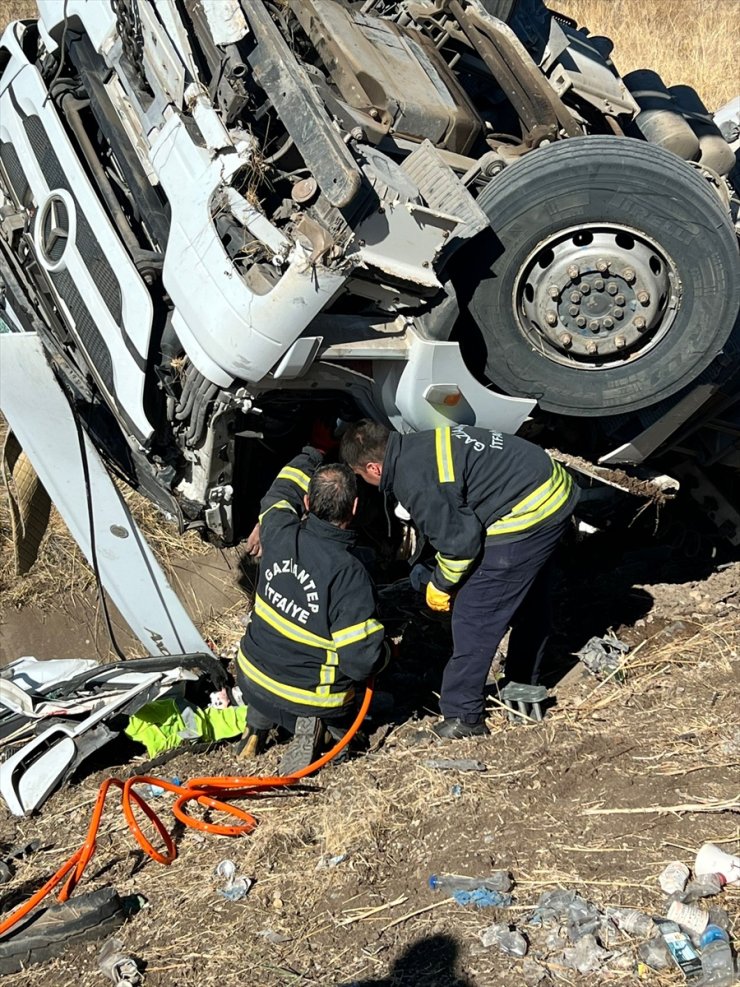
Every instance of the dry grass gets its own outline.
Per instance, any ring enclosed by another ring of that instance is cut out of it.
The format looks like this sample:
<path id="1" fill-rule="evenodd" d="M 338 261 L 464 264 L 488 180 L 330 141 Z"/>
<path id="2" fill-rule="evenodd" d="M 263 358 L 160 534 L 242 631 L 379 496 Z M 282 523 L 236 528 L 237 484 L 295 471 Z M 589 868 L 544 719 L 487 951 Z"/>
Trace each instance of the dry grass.
<path id="1" fill-rule="evenodd" d="M 601 0 L 550 0 L 550 6 L 578 21 L 579 26 L 587 26 L 593 34 L 607 35 L 614 43 L 613 61 L 622 75 L 639 68 L 652 68 L 661 75 L 666 85 L 689 84 L 696 89 L 710 110 L 714 110 L 736 96 L 740 88 L 737 65 L 737 44 L 731 40 L 737 35 L 738 4 L 732 0 Z"/>
<path id="2" fill-rule="evenodd" d="M 94 574 L 58 512 L 53 507 L 46 534 L 42 542 L 37 561 L 26 576 L 18 577 L 14 570 L 14 554 L 12 548 L 10 510 L 4 485 L 0 483 L 0 593 L 4 605 L 17 610 L 30 604 L 50 610 L 60 608 L 65 601 L 84 593 L 94 585 Z M 121 486 L 122 493 L 137 524 L 169 578 L 177 581 L 177 567 L 180 560 L 202 555 L 209 551 L 209 547 L 194 531 L 181 536 L 173 523 L 165 521 L 154 506 L 148 500 L 126 487 Z M 6 424 L 0 415 L 0 448 L 4 440 Z"/>
<path id="3" fill-rule="evenodd" d="M 731 40 L 736 36 L 738 6 L 734 0 L 606 0 L 548 0 L 551 7 L 574 18 L 581 26 L 586 25 L 592 33 L 610 36 L 615 43 L 614 62 L 623 74 L 638 68 L 651 67 L 662 75 L 667 85 L 686 83 L 695 87 L 710 109 L 715 109 L 738 94 L 737 47 Z M 36 16 L 35 0 L 2 0 L 0 7 L 0 26 L 10 20 Z"/>
<path id="4" fill-rule="evenodd" d="M 628 667 L 625 682 L 606 682 L 594 703 L 592 677 L 558 690 L 559 706 L 540 727 L 522 730 L 494 713 L 490 720 L 492 737 L 460 743 L 453 754 L 488 761 L 488 772 L 456 776 L 424 768 L 433 738 L 417 747 L 407 726 L 396 729 L 380 753 L 322 772 L 301 791 L 269 794 L 250 804 L 260 823 L 252 836 L 234 840 L 204 838 L 188 831 L 179 841 L 179 859 L 168 869 L 148 861 L 142 868 L 119 812 L 106 812 L 97 856 L 82 890 L 110 881 L 122 892 L 138 891 L 146 896 L 150 906 L 121 931 L 127 949 L 147 959 L 150 987 L 207 987 L 246 980 L 264 987 L 335 987 L 355 982 L 401 987 L 524 986 L 522 963 L 480 947 L 477 935 L 494 920 L 509 920 L 523 929 L 532 942 L 532 953 L 560 984 L 582 981 L 563 966 L 559 948 L 545 945 L 546 932 L 526 922 L 542 891 L 558 886 L 576 890 L 599 906 L 622 905 L 662 914 L 665 905 L 656 878 L 669 859 L 691 862 L 698 846 L 708 839 L 735 853 L 738 845 L 737 774 L 713 755 L 736 729 L 738 627 L 730 615 L 667 642 L 654 634 Z M 101 774 L 53 798 L 38 820 L 3 820 L 2 838 L 19 842 L 32 836 L 57 845 L 20 866 L 9 891 L 29 881 L 33 887 L 78 846 Z M 429 892 L 425 881 L 432 872 L 484 873 L 492 867 L 511 867 L 517 881 L 515 907 L 499 915 L 462 908 Z M 459 943 L 467 979 L 420 969 L 389 976 L 401 953 L 426 938 L 448 935 Z M 72 955 L 6 980 L 11 987 L 37 987 L 74 978 L 83 987 L 99 984 L 93 948 L 85 955 Z M 633 965 L 638 939 L 613 932 L 608 947 L 623 955 L 623 965 L 584 978 L 583 983 L 662 984 L 678 987 L 677 970 L 639 979 Z M 223 747 L 202 759 L 184 753 L 163 774 L 231 773 L 252 768 Z M 235 860 L 238 872 L 258 879 L 243 905 L 219 900 L 212 870 L 224 856 Z M 734 936 L 738 933 L 740 894 L 729 888 L 709 904 L 727 907 Z M 256 770 L 271 774 L 278 758 L 274 749 L 261 758 Z M 335 867 L 317 867 L 325 853 L 348 855 Z M 166 821 L 171 798 L 152 803 Z M 730 811 L 710 813 L 707 809 L 725 802 Z M 643 813 L 644 808 L 667 807 L 672 811 Z M 454 781 L 463 787 L 458 798 L 450 791 Z M 651 771 L 670 765 L 674 773 Z"/>

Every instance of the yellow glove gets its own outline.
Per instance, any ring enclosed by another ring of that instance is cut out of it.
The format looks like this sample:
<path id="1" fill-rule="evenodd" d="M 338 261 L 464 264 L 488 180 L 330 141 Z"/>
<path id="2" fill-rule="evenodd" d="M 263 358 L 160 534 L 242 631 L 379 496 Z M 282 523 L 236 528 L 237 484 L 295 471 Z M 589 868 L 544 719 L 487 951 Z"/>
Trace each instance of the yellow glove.
<path id="1" fill-rule="evenodd" d="M 431 581 L 427 584 L 426 593 L 426 602 L 428 607 L 432 610 L 438 612 L 450 612 L 451 600 L 450 594 L 439 590 Z"/>

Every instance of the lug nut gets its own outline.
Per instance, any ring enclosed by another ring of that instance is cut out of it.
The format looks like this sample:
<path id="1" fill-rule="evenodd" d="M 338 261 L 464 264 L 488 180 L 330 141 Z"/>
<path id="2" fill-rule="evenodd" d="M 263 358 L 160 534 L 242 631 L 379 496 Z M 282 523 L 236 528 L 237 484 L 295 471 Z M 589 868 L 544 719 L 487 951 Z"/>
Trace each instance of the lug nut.
<path id="1" fill-rule="evenodd" d="M 616 305 L 621 307 L 626 304 L 626 300 L 624 294 L 619 294 L 615 296 L 614 301 Z"/>
<path id="2" fill-rule="evenodd" d="M 644 331 L 646 327 L 646 321 L 644 317 L 639 316 L 634 319 L 634 324 L 635 328 L 639 331 Z"/>
<path id="3" fill-rule="evenodd" d="M 589 324 L 589 329 L 593 332 L 599 332 L 601 327 L 601 323 L 597 320 L 592 320 Z"/>
<path id="4" fill-rule="evenodd" d="M 612 329 L 614 325 L 614 322 L 612 318 L 607 316 L 603 320 L 603 327 L 608 330 Z"/>
<path id="5" fill-rule="evenodd" d="M 628 267 L 623 270 L 622 274 L 625 281 L 630 284 L 634 282 L 636 278 L 636 275 L 634 269 Z"/>
<path id="6" fill-rule="evenodd" d="M 650 300 L 650 294 L 645 290 L 643 290 L 638 292 L 636 296 L 639 303 L 643 305 L 649 304 Z"/>
<path id="7" fill-rule="evenodd" d="M 622 320 L 624 317 L 624 310 L 620 308 L 615 308 L 613 311 L 613 317 L 618 320 Z"/>
<path id="8" fill-rule="evenodd" d="M 618 291 L 618 285 L 614 282 L 609 282 L 606 287 L 607 292 L 611 295 L 616 295 Z"/>
<path id="9" fill-rule="evenodd" d="M 579 307 L 576 305 L 571 305 L 568 310 L 570 315 L 574 317 L 578 315 L 579 311 Z"/>
<path id="10" fill-rule="evenodd" d="M 559 339 L 564 348 L 569 348 L 572 344 L 572 337 L 570 333 L 564 333 L 559 336 Z"/>
<path id="11" fill-rule="evenodd" d="M 584 316 L 580 315 L 576 320 L 576 325 L 580 328 L 585 328 L 587 324 L 587 320 Z"/>
<path id="12" fill-rule="evenodd" d="M 548 293 L 549 297 L 553 299 L 557 299 L 560 295 L 560 290 L 557 285 L 553 284 L 548 287 Z"/>
<path id="13" fill-rule="evenodd" d="M 581 301 L 581 293 L 578 291 L 573 291 L 570 295 L 570 299 L 575 305 Z"/>
<path id="14" fill-rule="evenodd" d="M 604 290 L 605 282 L 600 277 L 594 281 L 594 286 L 595 290 L 600 292 Z"/>
<path id="15" fill-rule="evenodd" d="M 588 295 L 590 292 L 590 285 L 586 282 L 582 284 L 581 289 L 581 293 L 584 295 Z"/>
<path id="16" fill-rule="evenodd" d="M 614 338 L 615 347 L 620 350 L 626 346 L 626 337 L 619 335 Z"/>
<path id="17" fill-rule="evenodd" d="M 567 274 L 571 280 L 575 280 L 579 277 L 580 269 L 578 265 L 572 264 L 567 269 Z"/>
<path id="18" fill-rule="evenodd" d="M 592 341 L 587 344 L 586 349 L 587 353 L 591 355 L 597 354 L 598 350 L 598 344 L 594 341 Z"/>
<path id="19" fill-rule="evenodd" d="M 596 263 L 597 270 L 601 273 L 606 273 L 609 269 L 609 262 L 603 258 L 599 258 Z"/>
<path id="20" fill-rule="evenodd" d="M 552 311 L 548 311 L 545 316 L 547 324 L 551 326 L 555 326 L 558 322 L 558 318 L 556 313 Z"/>

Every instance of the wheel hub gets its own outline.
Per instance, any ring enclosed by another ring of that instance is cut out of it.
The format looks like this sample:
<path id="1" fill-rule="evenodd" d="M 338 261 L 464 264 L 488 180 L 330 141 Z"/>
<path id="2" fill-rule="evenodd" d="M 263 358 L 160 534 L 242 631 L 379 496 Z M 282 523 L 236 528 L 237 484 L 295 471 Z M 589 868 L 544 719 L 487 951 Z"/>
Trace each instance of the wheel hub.
<path id="1" fill-rule="evenodd" d="M 584 369 L 600 369 L 637 358 L 653 346 L 668 330 L 679 306 L 679 283 L 674 263 L 667 254 L 642 233 L 626 227 L 587 225 L 559 233 L 540 243 L 524 264 L 516 283 L 514 299 L 519 325 L 533 344 L 551 360 L 570 365 L 576 362 Z"/>

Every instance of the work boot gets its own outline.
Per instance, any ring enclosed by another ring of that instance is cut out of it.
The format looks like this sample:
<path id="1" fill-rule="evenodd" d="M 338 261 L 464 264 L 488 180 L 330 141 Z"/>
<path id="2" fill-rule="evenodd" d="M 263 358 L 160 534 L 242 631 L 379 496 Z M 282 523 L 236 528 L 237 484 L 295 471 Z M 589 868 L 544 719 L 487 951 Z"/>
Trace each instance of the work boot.
<path id="1" fill-rule="evenodd" d="M 323 732 L 323 725 L 319 717 L 297 717 L 294 735 L 281 759 L 280 766 L 280 776 L 292 775 L 313 763 L 317 756 L 318 748 Z"/>
<path id="2" fill-rule="evenodd" d="M 456 740 L 479 736 L 489 735 L 489 731 L 486 725 L 485 721 L 482 717 L 474 723 L 463 722 L 458 718 L 444 718 L 432 726 L 433 731 L 439 738 Z"/>

